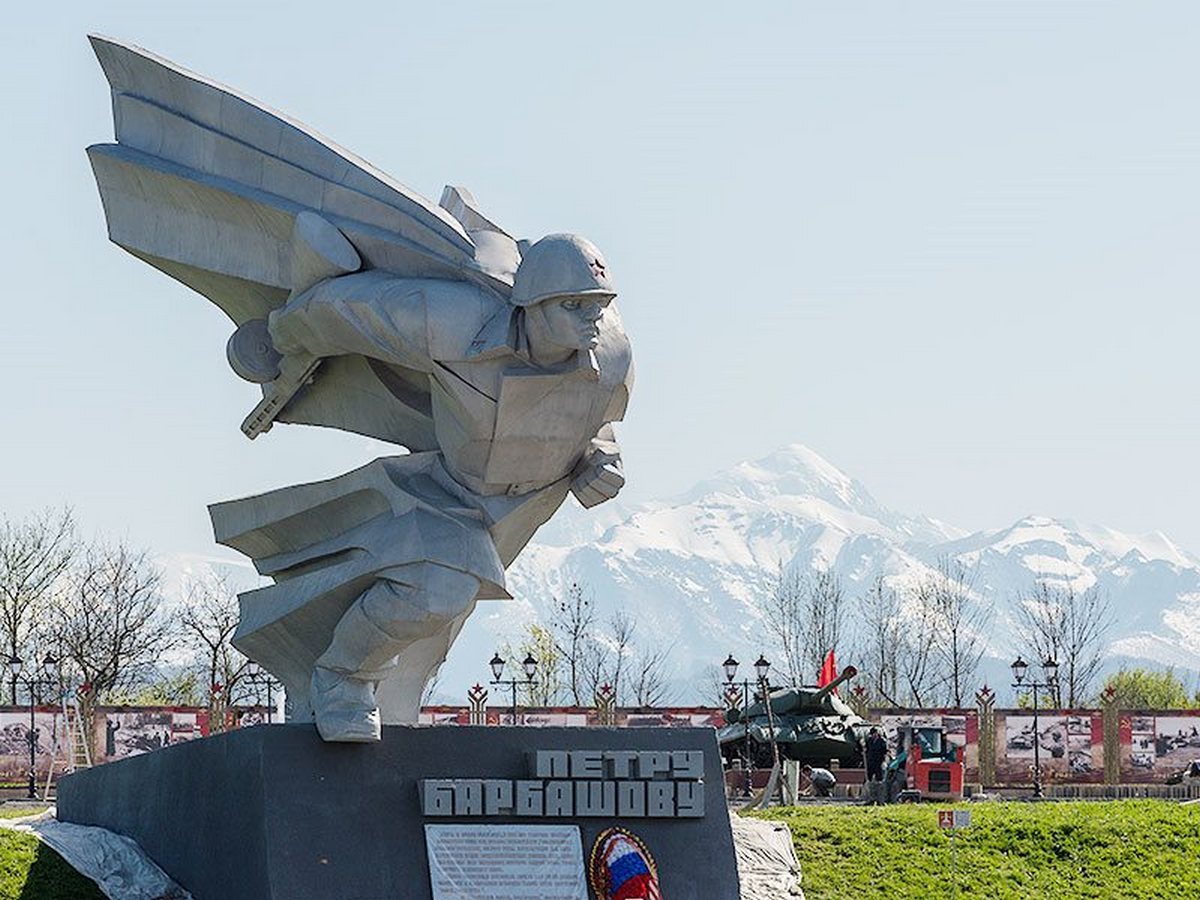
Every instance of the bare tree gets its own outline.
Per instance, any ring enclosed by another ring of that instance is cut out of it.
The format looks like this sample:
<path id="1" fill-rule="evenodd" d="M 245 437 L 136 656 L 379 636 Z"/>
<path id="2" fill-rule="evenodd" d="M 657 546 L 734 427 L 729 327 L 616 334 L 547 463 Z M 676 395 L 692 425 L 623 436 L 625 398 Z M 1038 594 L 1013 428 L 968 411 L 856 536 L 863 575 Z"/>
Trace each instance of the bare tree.
<path id="1" fill-rule="evenodd" d="M 80 696 L 85 722 L 90 726 L 95 705 L 111 693 L 127 691 L 137 685 L 149 681 L 163 652 L 169 650 L 177 640 L 177 622 L 164 610 L 159 588 L 159 574 L 150 564 L 144 552 L 133 550 L 120 543 L 89 546 L 74 573 L 74 586 L 60 599 L 54 614 L 53 631 L 66 668 L 72 668 L 81 682 L 89 687 Z"/>
<path id="2" fill-rule="evenodd" d="M 861 658 L 869 682 L 867 688 L 873 700 L 894 707 L 902 706 L 900 698 L 901 676 L 901 655 L 907 647 L 900 615 L 900 598 L 896 591 L 887 586 L 881 575 L 872 584 L 868 591 L 859 598 L 860 618 L 863 644 Z"/>
<path id="3" fill-rule="evenodd" d="M 802 683 L 804 667 L 807 600 L 805 578 L 793 569 L 785 568 L 781 564 L 771 592 L 767 597 L 764 606 L 764 622 L 773 644 L 781 658 L 776 664 L 776 670 L 781 672 L 786 680 Z"/>
<path id="4" fill-rule="evenodd" d="M 990 608 L 983 605 L 975 589 L 975 573 L 951 558 L 942 558 L 933 573 L 893 588 L 879 577 L 859 600 L 864 664 L 870 679 L 869 691 L 880 700 L 896 707 L 933 705 L 945 701 L 960 707 L 971 692 L 986 643 L 983 639 L 992 614 Z"/>
<path id="5" fill-rule="evenodd" d="M 618 704 L 636 702 L 638 691 L 638 673 L 632 671 L 642 660 L 635 653 L 636 618 L 625 609 L 619 607 L 611 615 L 604 628 L 592 628 L 584 651 L 581 655 L 583 663 L 582 687 L 577 705 L 590 705 L 603 685 L 611 686 Z"/>
<path id="6" fill-rule="evenodd" d="M 1111 604 L 1106 594 L 1093 587 L 1079 594 L 1070 583 L 1052 583 L 1041 579 L 1030 593 L 1018 595 L 1016 607 L 1022 634 L 1035 664 L 1049 658 L 1059 663 L 1059 682 L 1051 688 L 1054 704 L 1059 707 L 1074 708 L 1090 697 L 1090 686 L 1100 671 L 1105 637 L 1113 622 Z"/>
<path id="7" fill-rule="evenodd" d="M 624 676 L 626 669 L 627 656 L 630 652 L 636 625 L 635 620 L 626 610 L 618 609 L 609 619 L 609 634 L 611 638 L 613 663 L 606 680 L 613 688 L 618 701 L 627 694 Z"/>
<path id="8" fill-rule="evenodd" d="M 631 674 L 633 698 L 636 706 L 645 707 L 661 705 L 670 701 L 672 693 L 667 676 L 667 662 L 672 650 L 671 646 L 656 645 L 641 649 L 633 661 Z"/>
<path id="9" fill-rule="evenodd" d="M 837 648 L 844 629 L 846 610 L 846 596 L 839 577 L 830 569 L 818 569 L 806 574 L 781 567 L 772 590 L 764 605 L 764 622 L 776 648 L 783 658 L 775 667 L 792 683 L 802 684 L 814 678 L 828 652 Z"/>
<path id="10" fill-rule="evenodd" d="M 722 709 L 729 707 L 728 692 L 730 688 L 722 669 L 714 663 L 708 663 L 703 666 L 694 684 L 695 691 L 699 694 L 702 704 Z M 741 687 L 739 682 L 735 682 L 737 694 L 739 698 L 736 705 L 741 706 Z"/>
<path id="11" fill-rule="evenodd" d="M 839 576 L 831 569 L 817 569 L 808 579 L 808 590 L 807 619 L 805 631 L 805 663 L 814 677 L 820 670 L 827 653 L 837 649 L 843 635 L 846 610 L 846 596 Z"/>
<path id="12" fill-rule="evenodd" d="M 77 546 L 74 523 L 70 511 L 65 509 L 57 512 L 47 510 L 19 523 L 0 518 L 0 638 L 11 659 L 20 657 L 24 649 L 29 659 L 38 659 L 37 648 L 30 646 L 36 629 L 45 623 L 50 600 L 72 562 Z M 11 702 L 16 704 L 15 687 Z"/>
<path id="13" fill-rule="evenodd" d="M 992 619 L 992 609 L 982 603 L 975 589 L 976 573 L 951 557 L 941 557 L 936 572 L 927 580 L 923 594 L 924 599 L 933 606 L 936 639 L 932 648 L 945 678 L 950 700 L 959 709 L 974 687 L 974 681 L 986 645 L 985 632 Z"/>
<path id="14" fill-rule="evenodd" d="M 945 683 L 945 678 L 939 674 L 935 664 L 935 652 L 939 639 L 938 632 L 939 620 L 932 594 L 932 585 L 927 579 L 907 586 L 900 595 L 900 618 L 894 632 L 897 644 L 896 661 L 898 688 L 902 706 L 924 707 L 932 704 Z"/>
<path id="15" fill-rule="evenodd" d="M 578 707 L 590 703 L 592 698 L 587 695 L 587 681 L 597 679 L 604 667 L 604 652 L 597 644 L 594 632 L 595 618 L 592 598 L 579 583 L 572 583 L 563 597 L 555 598 L 550 628 L 557 652 L 562 662 L 567 690 L 573 703 Z"/>
<path id="16" fill-rule="evenodd" d="M 671 651 L 669 646 L 639 648 L 635 640 L 637 619 L 625 609 L 618 607 L 603 626 L 597 624 L 592 602 L 583 586 L 572 584 L 565 597 L 557 601 L 548 626 L 535 622 L 529 624 L 520 640 L 506 644 L 499 652 L 515 667 L 529 654 L 538 662 L 533 684 L 518 684 L 517 691 L 528 705 L 552 705 L 565 700 L 581 707 L 592 705 L 601 686 L 607 684 L 613 688 L 618 703 L 644 705 L 662 702 L 671 693 L 665 666 Z M 518 668 L 510 668 L 507 674 L 522 678 Z"/>
<path id="17" fill-rule="evenodd" d="M 232 642 L 239 620 L 239 610 L 236 594 L 223 579 L 196 581 L 189 586 L 179 621 L 184 638 L 196 653 L 198 668 L 203 672 L 208 695 L 210 730 L 224 731 L 227 723 L 226 711 L 235 704 L 251 699 L 251 695 L 245 690 L 248 673 L 249 660 L 232 646 Z"/>

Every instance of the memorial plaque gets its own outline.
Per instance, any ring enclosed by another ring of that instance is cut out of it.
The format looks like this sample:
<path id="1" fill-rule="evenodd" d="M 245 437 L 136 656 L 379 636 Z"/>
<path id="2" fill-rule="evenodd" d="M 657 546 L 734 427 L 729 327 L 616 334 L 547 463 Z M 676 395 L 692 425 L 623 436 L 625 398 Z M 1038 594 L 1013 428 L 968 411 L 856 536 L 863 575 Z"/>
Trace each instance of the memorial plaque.
<path id="1" fill-rule="evenodd" d="M 579 827 L 569 825 L 490 825 L 465 823 L 445 825 L 426 824 L 425 829 L 433 900 L 588 900 Z"/>

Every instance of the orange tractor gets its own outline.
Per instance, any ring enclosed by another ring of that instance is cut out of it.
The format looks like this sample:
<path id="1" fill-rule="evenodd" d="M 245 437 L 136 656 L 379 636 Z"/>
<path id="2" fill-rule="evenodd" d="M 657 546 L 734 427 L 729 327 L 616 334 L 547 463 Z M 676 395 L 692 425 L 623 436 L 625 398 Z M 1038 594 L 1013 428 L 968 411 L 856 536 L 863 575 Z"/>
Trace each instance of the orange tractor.
<path id="1" fill-rule="evenodd" d="M 947 740 L 944 729 L 938 727 L 920 726 L 902 726 L 898 729 L 897 744 L 899 750 L 885 772 L 884 789 L 887 802 L 916 802 L 922 800 L 958 801 L 963 798 L 964 767 L 963 748 Z"/>

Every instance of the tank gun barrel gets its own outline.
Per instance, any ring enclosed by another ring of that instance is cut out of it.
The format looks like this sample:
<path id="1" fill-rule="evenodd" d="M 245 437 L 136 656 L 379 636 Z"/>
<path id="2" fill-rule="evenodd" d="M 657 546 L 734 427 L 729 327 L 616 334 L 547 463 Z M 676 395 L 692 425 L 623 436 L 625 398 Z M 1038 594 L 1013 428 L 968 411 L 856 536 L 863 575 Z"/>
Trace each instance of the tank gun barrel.
<path id="1" fill-rule="evenodd" d="M 840 675 L 813 694 L 811 699 L 815 702 L 820 702 L 839 686 L 857 675 L 858 671 L 854 666 L 850 665 L 845 667 Z"/>

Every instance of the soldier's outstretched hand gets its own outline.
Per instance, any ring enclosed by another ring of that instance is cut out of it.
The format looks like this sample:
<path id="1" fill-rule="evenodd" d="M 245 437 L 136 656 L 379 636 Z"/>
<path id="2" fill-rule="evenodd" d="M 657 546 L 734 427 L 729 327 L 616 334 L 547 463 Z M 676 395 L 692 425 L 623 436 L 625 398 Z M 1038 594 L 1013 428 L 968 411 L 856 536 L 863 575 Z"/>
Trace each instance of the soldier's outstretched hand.
<path id="1" fill-rule="evenodd" d="M 625 484 L 620 453 L 601 447 L 594 447 L 588 456 L 581 462 L 572 481 L 571 489 L 579 503 L 585 508 L 589 508 L 614 498 Z"/>

